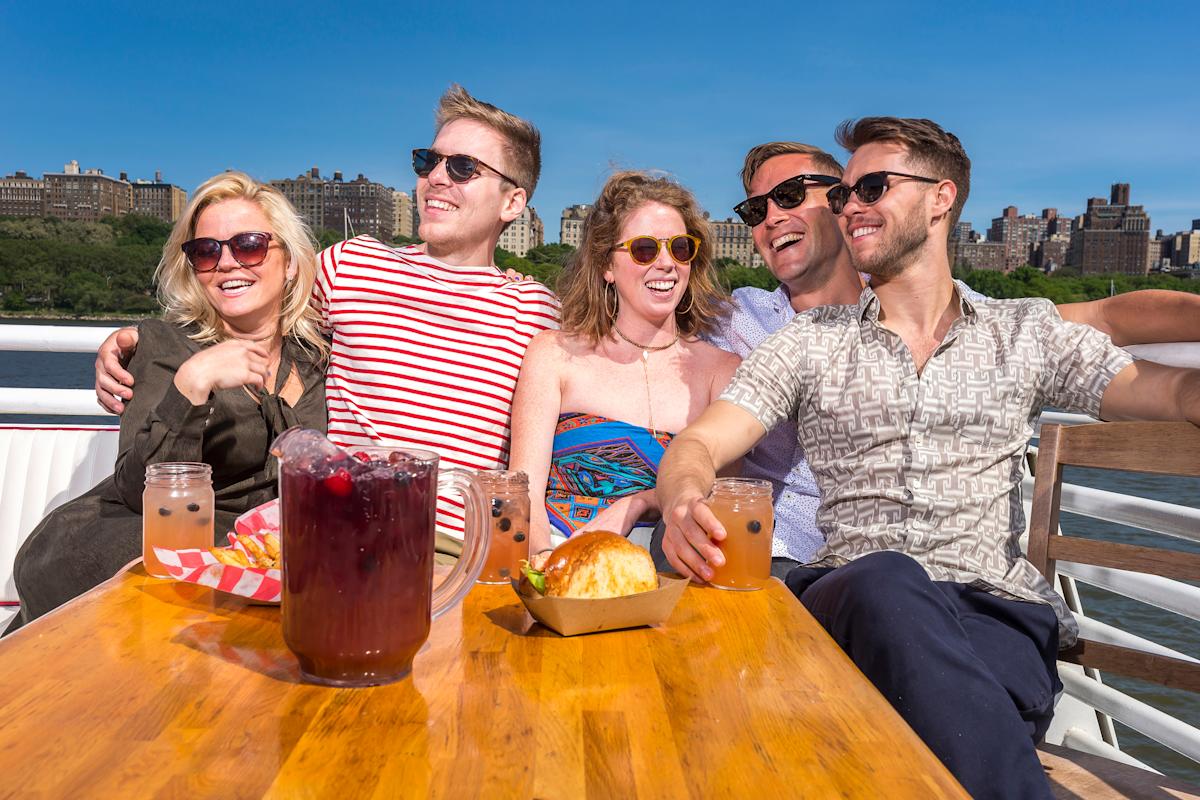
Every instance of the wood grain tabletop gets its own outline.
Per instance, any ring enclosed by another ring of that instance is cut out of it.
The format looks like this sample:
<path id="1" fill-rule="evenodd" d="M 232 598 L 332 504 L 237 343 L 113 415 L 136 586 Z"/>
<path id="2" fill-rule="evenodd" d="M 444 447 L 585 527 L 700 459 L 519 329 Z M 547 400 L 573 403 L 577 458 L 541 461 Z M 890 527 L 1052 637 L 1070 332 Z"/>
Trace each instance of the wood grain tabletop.
<path id="1" fill-rule="evenodd" d="M 201 587 L 148 578 L 137 564 L 86 595 L 0 641 L 0 797 L 262 798 L 519 797 L 525 798 L 784 797 L 966 797 L 963 790 L 782 584 L 744 593 L 689 586 L 668 622 L 662 626 L 563 638 L 533 622 L 508 586 L 475 586 L 463 604 L 435 621 L 429 643 L 416 659 L 412 676 L 388 687 L 337 689 L 301 683 L 296 661 L 281 639 L 278 607 L 258 606 Z"/>

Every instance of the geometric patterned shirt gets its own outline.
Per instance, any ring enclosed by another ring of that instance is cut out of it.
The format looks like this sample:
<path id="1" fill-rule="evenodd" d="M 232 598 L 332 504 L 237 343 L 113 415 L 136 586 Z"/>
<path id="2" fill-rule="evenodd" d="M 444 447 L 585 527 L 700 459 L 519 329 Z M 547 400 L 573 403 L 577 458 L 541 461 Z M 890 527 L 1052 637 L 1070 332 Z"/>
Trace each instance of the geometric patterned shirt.
<path id="1" fill-rule="evenodd" d="M 921 564 L 932 579 L 971 585 L 1002 597 L 1050 604 L 1058 616 L 1061 647 L 1075 642 L 1077 627 L 1061 598 L 1021 554 L 1018 540 L 1025 527 L 1020 491 L 1023 458 L 1044 405 L 1096 417 L 1108 382 L 1133 359 L 1093 327 L 1063 321 L 1049 299 L 968 300 L 966 286 L 956 281 L 961 313 L 919 374 L 902 338 L 879 323 L 879 300 L 868 285 L 856 305 L 824 306 L 800 314 L 745 359 L 721 398 L 751 412 L 768 431 L 783 419 L 792 418 L 823 498 L 816 519 L 826 541 L 812 565 L 836 567 L 871 552 L 896 549 Z"/>

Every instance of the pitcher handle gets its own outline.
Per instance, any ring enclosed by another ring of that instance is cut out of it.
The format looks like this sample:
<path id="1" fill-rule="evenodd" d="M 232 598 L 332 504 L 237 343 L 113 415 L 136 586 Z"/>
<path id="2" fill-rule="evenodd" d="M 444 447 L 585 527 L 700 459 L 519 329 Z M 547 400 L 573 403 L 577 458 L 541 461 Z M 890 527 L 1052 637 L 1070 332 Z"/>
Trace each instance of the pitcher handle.
<path id="1" fill-rule="evenodd" d="M 464 499 L 466 525 L 462 554 L 448 576 L 433 592 L 431 618 L 435 619 L 455 606 L 473 586 L 485 563 L 490 539 L 486 511 L 486 499 L 479 481 L 473 473 L 455 469 L 447 469 L 439 471 L 438 482 L 438 495 L 442 496 L 454 490 L 458 491 Z"/>

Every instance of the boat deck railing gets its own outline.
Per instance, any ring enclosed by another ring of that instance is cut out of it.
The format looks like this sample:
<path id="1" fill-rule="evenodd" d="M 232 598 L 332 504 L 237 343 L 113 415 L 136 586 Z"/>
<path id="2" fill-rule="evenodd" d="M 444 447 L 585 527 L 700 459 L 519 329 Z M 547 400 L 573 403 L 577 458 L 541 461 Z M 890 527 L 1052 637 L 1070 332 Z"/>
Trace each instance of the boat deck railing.
<path id="1" fill-rule="evenodd" d="M 1149 768 L 1120 751 L 1111 719 L 1116 719 L 1154 741 L 1200 763 L 1200 730 L 1104 683 L 1097 672 L 1063 664 L 1060 672 L 1067 696 L 1059 703 L 1065 720 L 1051 730 L 1050 738 L 1072 748 Z M 1085 616 L 1075 588 L 1076 581 L 1200 622 L 1200 589 L 1184 582 L 1121 570 L 1059 562 L 1060 588 L 1079 620 L 1081 630 L 1088 638 L 1193 661 L 1193 657 L 1116 626 Z M 1077 485 L 1063 484 L 1061 506 L 1064 511 L 1200 544 L 1200 509 Z M 93 352 L 114 328 L 17 325 L 1 325 L 0 351 Z M 105 416 L 91 389 L 0 388 L 0 414 Z M 1140 357 L 1160 362 L 1200 367 L 1200 344 L 1147 345 L 1131 349 Z M 1087 416 L 1047 411 L 1040 421 L 1073 424 L 1096 421 Z M 1026 499 L 1032 496 L 1032 478 L 1027 478 L 1023 487 Z"/>

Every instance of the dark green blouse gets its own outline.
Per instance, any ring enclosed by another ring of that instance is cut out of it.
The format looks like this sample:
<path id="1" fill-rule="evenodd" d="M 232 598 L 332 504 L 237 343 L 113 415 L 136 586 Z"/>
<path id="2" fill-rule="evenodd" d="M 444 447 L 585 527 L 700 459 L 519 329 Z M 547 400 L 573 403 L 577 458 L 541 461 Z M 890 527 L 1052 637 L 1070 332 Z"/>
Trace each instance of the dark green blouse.
<path id="1" fill-rule="evenodd" d="M 146 465 L 171 461 L 201 461 L 211 465 L 215 498 L 215 543 L 225 544 L 236 516 L 277 496 L 277 462 L 267 451 L 276 435 L 295 425 L 325 431 L 324 371 L 294 340 L 285 340 L 276 385 L 271 393 L 251 394 L 244 388 L 214 391 L 205 404 L 195 406 L 174 387 L 175 374 L 181 364 L 203 347 L 187 337 L 190 330 L 156 320 L 140 323 L 138 348 L 128 367 L 135 379 L 134 394 L 121 418 L 119 452 L 114 473 L 87 493 L 53 511 L 26 539 L 16 557 L 14 574 L 22 609 L 9 627 L 9 632 L 101 583 L 141 554 L 141 510 Z M 277 395 L 295 364 L 304 390 L 293 408 Z"/>

